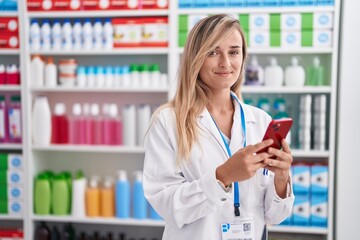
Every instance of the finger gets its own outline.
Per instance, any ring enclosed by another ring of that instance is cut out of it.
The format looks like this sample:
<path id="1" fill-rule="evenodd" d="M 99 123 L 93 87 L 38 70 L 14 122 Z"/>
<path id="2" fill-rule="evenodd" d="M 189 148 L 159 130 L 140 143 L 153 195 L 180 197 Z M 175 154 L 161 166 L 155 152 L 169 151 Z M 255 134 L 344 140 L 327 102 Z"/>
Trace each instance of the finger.
<path id="1" fill-rule="evenodd" d="M 275 155 L 265 152 L 257 154 L 256 154 L 253 159 L 253 162 L 256 163 L 264 161 L 265 159 L 269 159 L 271 157 Z"/>
<path id="2" fill-rule="evenodd" d="M 268 139 L 266 140 L 265 140 L 254 145 L 253 144 L 251 148 L 249 148 L 249 151 L 251 151 L 251 153 L 255 153 L 263 149 L 268 147 L 273 144 L 273 140 L 272 139 Z"/>
<path id="3" fill-rule="evenodd" d="M 269 167 L 273 169 L 275 168 L 280 169 L 286 169 L 288 168 L 288 164 L 286 164 L 286 162 L 273 159 L 268 159 L 270 160 L 266 160 L 267 165 L 265 166 L 268 167 Z M 264 162 L 265 164 L 265 161 Z"/>
<path id="4" fill-rule="evenodd" d="M 254 164 L 254 170 L 257 170 L 261 168 L 266 168 L 268 165 L 262 162 L 257 162 L 259 163 Z"/>
<path id="5" fill-rule="evenodd" d="M 292 157 L 289 153 L 283 152 L 285 151 L 279 150 L 271 147 L 268 149 L 268 153 L 273 155 L 277 157 L 278 160 L 286 161 L 288 162 L 292 162 Z"/>
<path id="6" fill-rule="evenodd" d="M 291 150 L 289 145 L 287 141 L 284 139 L 282 139 L 281 144 L 284 152 L 289 153 L 287 154 L 291 154 Z"/>

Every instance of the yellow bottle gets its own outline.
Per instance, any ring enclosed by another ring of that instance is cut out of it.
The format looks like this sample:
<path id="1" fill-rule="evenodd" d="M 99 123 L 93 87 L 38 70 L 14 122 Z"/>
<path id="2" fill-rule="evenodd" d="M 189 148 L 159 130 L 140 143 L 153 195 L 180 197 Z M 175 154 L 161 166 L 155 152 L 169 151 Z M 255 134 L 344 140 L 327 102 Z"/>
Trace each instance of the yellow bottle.
<path id="1" fill-rule="evenodd" d="M 85 202 L 86 208 L 86 215 L 89 217 L 99 217 L 100 215 L 100 190 L 98 186 L 99 184 L 99 177 L 97 176 L 92 176 L 90 180 L 90 182 L 85 194 L 86 204 Z"/>
<path id="2" fill-rule="evenodd" d="M 115 209 L 114 190 L 114 181 L 111 177 L 107 177 L 104 182 L 104 186 L 103 187 L 100 191 L 100 215 L 103 217 L 114 217 L 115 213 Z"/>

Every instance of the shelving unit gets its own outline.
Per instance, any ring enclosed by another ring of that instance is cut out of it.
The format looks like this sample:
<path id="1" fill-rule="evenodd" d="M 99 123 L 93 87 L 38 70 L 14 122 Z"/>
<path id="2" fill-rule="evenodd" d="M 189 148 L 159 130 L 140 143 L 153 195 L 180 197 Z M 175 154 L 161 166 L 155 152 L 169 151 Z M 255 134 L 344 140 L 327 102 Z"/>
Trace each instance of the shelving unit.
<path id="1" fill-rule="evenodd" d="M 169 10 L 93 11 L 65 12 L 27 12 L 26 1 L 19 1 L 19 13 L 7 12 L 0 12 L 0 16 L 18 16 L 20 24 L 20 50 L 0 50 L 0 59 L 4 56 L 19 57 L 22 86 L 0 86 L 0 93 L 18 91 L 22 94 L 23 123 L 24 135 L 22 144 L 0 144 L 0 150 L 22 151 L 26 162 L 24 174 L 26 178 L 24 216 L 14 216 L 0 215 L 0 221 L 23 221 L 24 230 L 26 239 L 33 239 L 36 224 L 42 221 L 59 224 L 68 223 L 95 225 L 99 228 L 105 225 L 128 226 L 137 226 L 140 232 L 142 227 L 151 227 L 160 228 L 164 227 L 164 221 L 106 218 L 74 218 L 70 216 L 41 216 L 33 214 L 33 180 L 35 175 L 43 169 L 64 170 L 76 170 L 81 166 L 85 172 L 92 173 L 103 164 L 104 168 L 101 173 L 108 171 L 108 175 L 115 175 L 115 170 L 122 168 L 130 171 L 141 168 L 143 163 L 144 151 L 143 147 L 67 145 L 33 146 L 30 132 L 32 115 L 32 103 L 36 95 L 46 95 L 54 101 L 58 101 L 62 99 L 67 103 L 84 100 L 88 101 L 97 97 L 102 97 L 101 101 L 114 101 L 121 106 L 129 102 L 140 103 L 145 100 L 155 105 L 162 103 L 173 96 L 176 85 L 177 70 L 183 50 L 178 44 L 178 16 L 185 14 L 213 14 L 226 12 L 230 14 L 255 13 L 287 13 L 310 12 L 334 12 L 333 47 L 317 48 L 313 47 L 293 49 L 283 48 L 248 48 L 250 56 L 255 54 L 264 59 L 269 56 L 274 55 L 279 56 L 282 66 L 292 55 L 301 56 L 302 62 L 308 62 L 311 56 L 316 55 L 320 57 L 331 72 L 327 72 L 331 86 L 294 88 L 288 87 L 275 88 L 243 86 L 242 93 L 249 95 L 263 95 L 269 94 L 295 97 L 302 94 L 327 94 L 329 101 L 329 138 L 328 151 L 308 151 L 293 149 L 292 153 L 295 160 L 302 159 L 329 164 L 328 228 L 302 227 L 268 226 L 271 234 L 284 233 L 305 235 L 303 239 L 309 239 L 314 236 L 329 240 L 333 239 L 334 177 L 335 155 L 335 131 L 336 121 L 338 44 L 340 9 L 340 0 L 335 2 L 335 6 L 317 7 L 228 8 L 216 8 L 182 9 L 178 7 L 178 1 L 169 0 Z M 28 43 L 30 19 L 80 18 L 131 17 L 141 17 L 143 16 L 167 16 L 169 24 L 169 38 L 168 47 L 116 48 L 111 50 L 75 51 L 31 51 Z M 57 59 L 68 57 L 74 58 L 83 64 L 95 64 L 100 61 L 105 64 L 117 63 L 122 64 L 127 61 L 137 62 L 150 61 L 160 61 L 161 66 L 169 76 L 169 88 L 150 88 L 146 89 L 134 88 L 88 88 L 66 87 L 32 87 L 30 76 L 30 57 L 35 54 L 53 57 Z"/>

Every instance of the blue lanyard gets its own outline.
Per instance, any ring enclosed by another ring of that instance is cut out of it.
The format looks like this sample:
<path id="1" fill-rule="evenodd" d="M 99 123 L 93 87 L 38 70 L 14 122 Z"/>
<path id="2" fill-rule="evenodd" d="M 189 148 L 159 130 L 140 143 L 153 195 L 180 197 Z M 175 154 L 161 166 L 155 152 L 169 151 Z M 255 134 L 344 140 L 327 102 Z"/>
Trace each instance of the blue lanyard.
<path id="1" fill-rule="evenodd" d="M 238 182 L 234 182 L 234 210 L 235 216 L 240 216 L 240 193 L 239 189 Z M 231 94 L 231 97 L 237 101 L 240 107 L 240 111 L 241 123 L 242 131 L 244 135 L 244 141 L 243 148 L 246 147 L 246 134 L 245 115 L 242 106 L 237 98 Z M 212 116 L 211 116 L 220 134 L 226 148 L 228 154 L 230 159 L 232 155 L 229 145 L 221 132 Z"/>

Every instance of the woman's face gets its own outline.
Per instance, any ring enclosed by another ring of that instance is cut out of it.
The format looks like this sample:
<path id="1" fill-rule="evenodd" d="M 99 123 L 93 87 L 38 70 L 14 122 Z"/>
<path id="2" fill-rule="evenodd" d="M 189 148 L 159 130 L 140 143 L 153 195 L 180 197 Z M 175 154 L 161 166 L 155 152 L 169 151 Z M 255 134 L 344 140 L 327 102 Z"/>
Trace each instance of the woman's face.
<path id="1" fill-rule="evenodd" d="M 231 34 L 214 49 L 209 53 L 205 60 L 203 65 L 200 70 L 199 74 L 200 78 L 213 92 L 216 91 L 228 89 L 238 80 L 240 74 L 241 68 L 243 61 L 243 57 L 242 53 L 243 43 L 240 32 L 235 29 Z"/>

